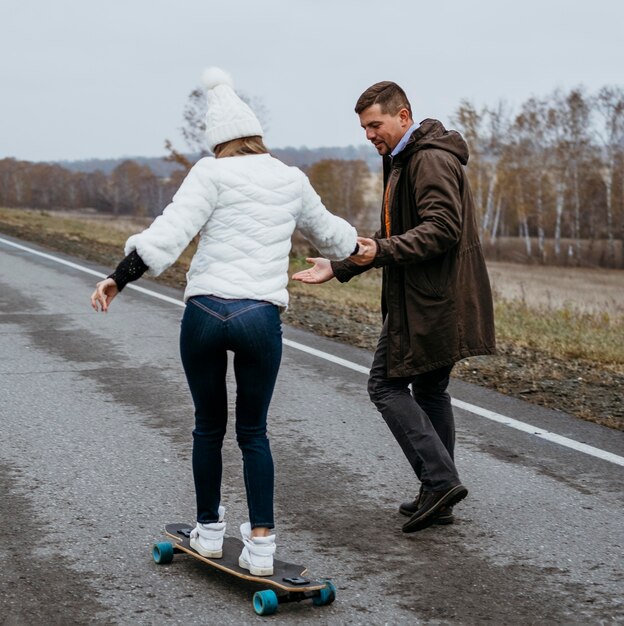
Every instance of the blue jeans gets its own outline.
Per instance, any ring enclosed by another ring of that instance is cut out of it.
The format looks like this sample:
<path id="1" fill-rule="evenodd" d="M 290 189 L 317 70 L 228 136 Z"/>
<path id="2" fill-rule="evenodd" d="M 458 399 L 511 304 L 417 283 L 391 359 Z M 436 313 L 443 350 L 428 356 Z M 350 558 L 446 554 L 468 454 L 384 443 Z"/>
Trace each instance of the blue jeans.
<path id="1" fill-rule="evenodd" d="M 188 299 L 182 321 L 180 343 L 181 357 L 195 407 L 195 422 L 192 459 L 197 505 L 197 521 L 203 523 L 217 522 L 221 496 L 222 464 L 221 450 L 227 424 L 228 412 L 226 379 L 228 351 L 233 351 L 236 385 L 236 438 L 243 455 L 243 470 L 251 527 L 274 528 L 273 510 L 274 468 L 267 432 L 267 414 L 280 364 L 282 351 L 282 334 L 279 307 L 265 301 L 251 300 L 229 300 L 212 296 L 199 296 Z"/>

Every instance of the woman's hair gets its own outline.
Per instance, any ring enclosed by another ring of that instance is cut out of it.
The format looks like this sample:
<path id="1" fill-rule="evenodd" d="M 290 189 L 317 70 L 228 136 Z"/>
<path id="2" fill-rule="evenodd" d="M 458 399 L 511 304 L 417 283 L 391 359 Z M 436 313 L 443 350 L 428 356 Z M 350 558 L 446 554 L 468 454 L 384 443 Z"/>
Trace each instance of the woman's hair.
<path id="1" fill-rule="evenodd" d="M 251 136 L 247 137 L 237 138 L 220 144 L 215 147 L 214 152 L 216 158 L 220 158 L 237 156 L 270 153 L 265 145 L 261 136 Z"/>

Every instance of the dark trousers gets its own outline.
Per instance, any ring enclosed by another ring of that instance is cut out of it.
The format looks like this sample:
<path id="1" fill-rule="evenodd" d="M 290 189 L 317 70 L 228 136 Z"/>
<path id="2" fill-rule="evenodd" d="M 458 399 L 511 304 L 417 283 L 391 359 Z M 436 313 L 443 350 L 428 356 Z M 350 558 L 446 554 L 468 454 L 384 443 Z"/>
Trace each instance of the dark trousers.
<path id="1" fill-rule="evenodd" d="M 180 343 L 181 357 L 195 407 L 195 422 L 192 459 L 197 505 L 197 521 L 203 523 L 217 522 L 221 496 L 222 464 L 221 450 L 227 424 L 228 410 L 226 379 L 228 351 L 234 352 L 234 368 L 236 383 L 236 438 L 243 455 L 243 471 L 251 526 L 273 528 L 274 467 L 267 432 L 267 414 L 280 364 L 282 351 L 282 335 L 279 308 L 268 302 L 252 300 L 228 300 L 211 296 L 189 298 L 182 320 Z"/>
<path id="2" fill-rule="evenodd" d="M 383 326 L 370 374 L 368 386 L 369 395 L 396 439 L 425 490 L 430 491 L 445 490 L 460 483 L 454 461 L 455 427 L 450 397 L 447 391 L 452 365 L 406 378 L 387 378 L 387 324 Z"/>

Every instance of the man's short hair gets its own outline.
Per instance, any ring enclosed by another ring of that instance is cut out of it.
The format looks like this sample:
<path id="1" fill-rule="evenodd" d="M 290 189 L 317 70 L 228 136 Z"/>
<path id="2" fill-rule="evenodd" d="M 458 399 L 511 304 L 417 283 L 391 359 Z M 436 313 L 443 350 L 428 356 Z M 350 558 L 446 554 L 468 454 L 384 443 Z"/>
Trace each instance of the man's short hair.
<path id="1" fill-rule="evenodd" d="M 382 113 L 386 114 L 395 115 L 402 109 L 406 108 L 409 112 L 411 119 L 412 115 L 411 105 L 405 93 L 401 87 L 395 83 L 390 81 L 382 81 L 373 85 L 363 92 L 356 104 L 355 111 L 358 115 L 371 106 L 379 103 Z"/>

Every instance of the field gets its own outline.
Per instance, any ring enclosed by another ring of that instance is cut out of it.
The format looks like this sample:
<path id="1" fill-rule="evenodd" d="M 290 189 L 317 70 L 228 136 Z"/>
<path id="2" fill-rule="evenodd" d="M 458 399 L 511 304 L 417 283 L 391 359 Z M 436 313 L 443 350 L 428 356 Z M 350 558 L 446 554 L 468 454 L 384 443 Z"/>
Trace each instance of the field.
<path id="1" fill-rule="evenodd" d="M 509 263 L 491 262 L 488 265 L 491 281 L 498 298 L 508 300 L 524 302 L 531 307 L 543 307 L 549 309 L 572 309 L 578 312 L 613 316 L 624 315 L 624 274 L 621 270 L 572 268 L 532 265 L 528 266 Z"/>
<path id="2" fill-rule="evenodd" d="M 551 267 L 497 262 L 488 262 L 495 298 L 498 356 L 466 359 L 456 366 L 454 376 L 518 397 L 618 429 L 624 429 L 624 409 L 620 394 L 624 384 L 624 271 L 597 269 Z M 378 272 L 369 272 L 342 286 L 334 281 L 321 286 L 307 286 L 291 281 L 291 306 L 284 316 L 285 322 L 368 349 L 374 349 L 380 325 L 379 302 L 381 280 Z M 0 209 L 0 231 L 112 267 L 121 259 L 124 239 L 149 223 L 141 220 L 112 219 L 99 216 L 6 209 Z M 181 288 L 192 250 L 187 250 L 178 263 L 159 278 L 164 283 Z M 292 258 L 291 273 L 306 265 L 303 258 Z"/>
<path id="3" fill-rule="evenodd" d="M 621 240 L 614 240 L 613 250 L 615 266 L 611 262 L 609 251 L 609 245 L 607 239 L 584 239 L 578 242 L 579 248 L 577 253 L 577 242 L 572 239 L 562 238 L 560 242 L 560 253 L 557 257 L 553 238 L 544 240 L 543 260 L 548 264 L 554 264 L 573 267 L 611 267 L 622 268 L 624 263 L 623 249 Z M 531 238 L 531 255 L 527 253 L 525 239 L 517 237 L 498 237 L 495 243 L 486 243 L 485 248 L 487 257 L 497 261 L 523 264 L 536 263 L 541 256 L 538 238 Z"/>
<path id="4" fill-rule="evenodd" d="M 456 364 L 454 376 L 528 401 L 618 429 L 624 429 L 624 405 L 621 391 L 624 385 L 624 272 L 613 270 L 570 269 L 528 266 L 492 262 L 488 264 L 494 292 L 498 355 L 493 357 L 473 357 Z M 313 287 L 296 284 L 291 287 L 292 304 L 285 319 L 291 323 L 371 350 L 375 347 L 380 324 L 379 303 L 380 276 L 369 272 L 340 287 L 334 283 Z M 301 259 L 292 262 L 296 269 L 305 265 Z"/>

